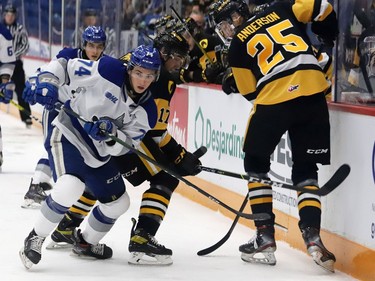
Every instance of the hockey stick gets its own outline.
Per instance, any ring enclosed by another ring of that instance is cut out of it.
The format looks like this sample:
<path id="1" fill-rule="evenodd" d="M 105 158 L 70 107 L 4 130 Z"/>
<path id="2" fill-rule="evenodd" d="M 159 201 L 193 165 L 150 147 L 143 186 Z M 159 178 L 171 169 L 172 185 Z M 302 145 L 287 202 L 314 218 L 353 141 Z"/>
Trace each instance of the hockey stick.
<path id="1" fill-rule="evenodd" d="M 256 177 L 243 174 L 238 174 L 231 172 L 218 169 L 201 166 L 201 170 L 207 172 L 214 173 L 226 176 L 238 178 L 247 180 L 251 182 L 257 182 L 266 184 L 274 187 L 278 187 L 297 191 L 304 192 L 321 196 L 325 196 L 337 188 L 346 178 L 350 172 L 350 166 L 347 164 L 342 164 L 337 170 L 329 180 L 322 186 L 318 189 L 309 189 L 304 187 L 300 187 L 283 183 L 276 181 L 265 179 L 258 178 Z"/>
<path id="2" fill-rule="evenodd" d="M 15 106 L 21 111 L 24 111 L 28 116 L 41 124 L 42 124 L 42 121 L 38 118 L 31 114 L 31 112 L 30 112 L 20 105 L 14 101 L 12 100 L 10 100 L 10 103 Z M 0 94 L 3 98 L 4 97 L 3 93 L 0 92 Z"/>
<path id="3" fill-rule="evenodd" d="M 207 248 L 201 250 L 197 252 L 198 257 L 199 256 L 203 256 L 211 253 L 216 250 L 224 244 L 230 237 L 233 231 L 239 220 L 240 216 L 238 215 L 237 214 L 230 228 L 226 234 L 223 238 L 213 245 Z M 248 194 L 247 194 L 239 210 L 240 213 L 242 213 L 246 206 L 248 199 Z"/>
<path id="4" fill-rule="evenodd" d="M 326 184 L 322 186 L 323 187 L 317 191 L 321 191 L 321 195 L 326 195 L 335 189 L 339 185 L 343 182 L 348 175 L 350 171 L 349 165 L 345 164 L 340 167 Z M 224 244 L 230 237 L 234 229 L 237 224 L 240 217 L 237 215 L 234 220 L 230 228 L 226 234 L 223 238 L 213 245 L 207 248 L 201 250 L 197 252 L 197 256 L 203 256 L 211 253 L 216 250 Z M 231 176 L 244 179 L 251 178 L 246 175 L 242 175 L 211 168 L 202 167 L 202 170 L 205 171 L 217 173 L 219 174 Z M 248 196 L 247 195 L 238 212 L 243 212 L 244 209 L 248 200 Z M 304 192 L 311 192 L 310 189 Z"/>
<path id="5" fill-rule="evenodd" d="M 182 25 L 186 31 L 191 37 L 193 40 L 195 45 L 199 48 L 203 55 L 204 55 L 211 65 L 213 64 L 213 62 L 211 58 L 209 57 L 207 53 L 200 44 L 196 40 L 190 32 L 185 22 L 184 21 L 177 12 L 174 8 L 173 5 L 170 5 L 170 8 L 176 17 L 177 19 Z"/>
<path id="6" fill-rule="evenodd" d="M 256 214 L 248 214 L 239 212 L 223 202 L 210 194 L 189 181 L 181 176 L 176 172 L 166 165 L 162 164 L 128 144 L 124 141 L 112 134 L 105 131 L 102 132 L 111 139 L 116 142 L 122 145 L 126 148 L 140 157 L 157 166 L 169 174 L 197 191 L 209 199 L 228 210 L 242 217 L 253 220 L 265 220 L 270 218 L 269 214 L 262 213 Z M 69 114 L 80 120 L 84 122 L 90 122 L 85 119 L 72 110 L 60 105 L 56 105 Z"/>

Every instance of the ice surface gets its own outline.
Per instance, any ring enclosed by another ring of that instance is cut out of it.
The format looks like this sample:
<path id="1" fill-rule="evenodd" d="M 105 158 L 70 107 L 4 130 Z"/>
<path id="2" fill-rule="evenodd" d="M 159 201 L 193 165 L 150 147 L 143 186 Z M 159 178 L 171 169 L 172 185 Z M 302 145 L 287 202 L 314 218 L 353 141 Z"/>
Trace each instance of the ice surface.
<path id="1" fill-rule="evenodd" d="M 142 192 L 147 188 L 147 184 L 137 188 L 127 185 L 131 200 L 131 206 L 127 213 L 123 215 L 103 241 L 115 251 L 112 259 L 103 261 L 83 260 L 70 255 L 70 250 L 42 250 L 42 261 L 27 271 L 23 266 L 17 254 L 32 227 L 39 210 L 22 209 L 21 206 L 37 161 L 43 153 L 42 132 L 40 128 L 27 129 L 19 119 L 0 111 L 0 123 L 2 127 L 4 163 L 0 175 L 0 188 L 2 197 L 0 219 L 1 246 L 0 251 L 0 277 L 2 281 L 34 280 L 41 281 L 45 280 L 52 281 L 87 280 L 91 281 L 116 280 L 153 281 L 182 280 L 224 280 L 236 281 L 247 280 L 297 280 L 301 281 L 338 280 L 356 280 L 338 271 L 333 274 L 328 273 L 317 266 L 307 254 L 291 248 L 285 242 L 277 242 L 278 249 L 276 253 L 277 266 L 247 264 L 241 260 L 238 246 L 250 239 L 254 232 L 239 224 L 229 240 L 218 250 L 206 257 L 197 257 L 196 252 L 215 243 L 223 237 L 231 225 L 231 220 L 202 206 L 187 200 L 179 194 L 174 194 L 166 217 L 156 237 L 158 241 L 173 250 L 174 265 L 161 267 L 149 266 L 128 266 L 127 259 L 129 254 L 127 249 L 131 225 L 130 217 L 137 217 Z"/>

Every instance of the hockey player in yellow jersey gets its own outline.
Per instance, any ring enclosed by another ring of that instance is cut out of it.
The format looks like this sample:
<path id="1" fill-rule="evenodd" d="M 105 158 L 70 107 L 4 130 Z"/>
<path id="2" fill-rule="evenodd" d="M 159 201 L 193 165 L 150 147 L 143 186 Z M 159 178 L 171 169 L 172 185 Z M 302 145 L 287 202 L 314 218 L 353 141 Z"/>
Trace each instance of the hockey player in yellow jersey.
<path id="1" fill-rule="evenodd" d="M 332 5 L 325 0 L 297 0 L 293 1 L 254 1 L 258 4 L 267 4 L 238 29 L 231 42 L 228 58 L 239 92 L 246 98 L 255 102 L 250 115 L 243 148 L 245 154 L 244 163 L 245 171 L 250 175 L 267 179 L 270 168 L 270 157 L 284 133 L 288 131 L 291 143 L 293 162 L 291 177 L 294 185 L 318 190 L 318 163 L 325 165 L 330 164 L 330 129 L 328 109 L 324 94 L 329 86 L 315 56 L 306 32 L 305 24 L 309 22 L 313 25 L 323 23 L 327 28 L 319 31 L 337 33 L 337 21 Z M 267 184 L 248 182 L 250 204 L 253 213 L 269 213 L 272 218 L 266 221 L 256 221 L 257 234 L 247 243 L 239 247 L 243 261 L 276 265 L 274 229 L 275 216 L 272 210 L 272 187 Z M 298 193 L 299 227 L 308 251 L 316 263 L 329 271 L 334 272 L 335 256 L 325 248 L 320 237 L 321 217 L 321 203 L 319 197 L 308 193 Z M 258 258 L 258 253 L 263 254 L 263 258 Z"/>

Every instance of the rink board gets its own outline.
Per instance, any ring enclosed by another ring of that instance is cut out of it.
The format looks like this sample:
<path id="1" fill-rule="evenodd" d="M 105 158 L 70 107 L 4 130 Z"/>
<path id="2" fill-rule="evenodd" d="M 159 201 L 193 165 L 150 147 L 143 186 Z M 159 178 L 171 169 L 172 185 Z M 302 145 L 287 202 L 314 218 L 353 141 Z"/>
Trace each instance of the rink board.
<path id="1" fill-rule="evenodd" d="M 319 166 L 319 184 L 324 184 L 333 174 L 340 165 L 347 163 L 351 166 L 351 174 L 338 189 L 328 196 L 321 198 L 322 206 L 322 236 L 328 248 L 334 252 L 337 258 L 336 268 L 362 280 L 375 280 L 375 269 L 372 264 L 375 259 L 375 123 L 375 115 L 370 113 L 363 114 L 358 110 L 351 110 L 344 107 L 330 106 L 331 137 L 332 157 L 330 166 Z M 213 167 L 237 173 L 244 173 L 243 164 L 243 153 L 240 149 L 252 104 L 238 95 L 225 95 L 217 86 L 198 84 L 180 86 L 173 100 L 171 115 L 173 119 L 173 132 L 177 132 L 191 152 L 203 145 L 208 148 L 206 155 L 201 159 L 204 166 Z M 306 251 L 298 227 L 297 192 L 274 187 L 274 206 L 276 217 L 278 239 L 284 240 L 294 247 Z M 246 181 L 210 173 L 202 172 L 199 177 L 190 179 L 195 183 L 231 206 L 239 208 L 247 189 Z M 270 174 L 272 179 L 290 184 L 290 175 L 292 163 L 289 136 L 284 135 L 273 155 Z M 213 209 L 218 209 L 226 215 L 233 215 L 190 188 L 180 188 L 179 192 Z M 242 220 L 241 222 L 253 227 L 253 223 Z M 174 111 L 174 104 L 178 104 L 178 110 Z"/>

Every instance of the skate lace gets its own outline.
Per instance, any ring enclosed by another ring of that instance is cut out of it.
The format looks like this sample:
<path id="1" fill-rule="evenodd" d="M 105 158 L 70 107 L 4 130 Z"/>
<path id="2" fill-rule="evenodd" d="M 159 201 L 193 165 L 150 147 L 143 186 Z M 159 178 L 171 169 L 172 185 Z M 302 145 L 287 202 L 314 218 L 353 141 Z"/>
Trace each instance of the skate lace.
<path id="1" fill-rule="evenodd" d="M 47 195 L 44 190 L 40 185 L 41 184 L 32 184 L 30 189 L 29 192 L 34 193 L 35 193 L 35 195 L 39 196 L 46 197 Z"/>
<path id="2" fill-rule="evenodd" d="M 158 247 L 165 248 L 164 245 L 160 244 L 156 239 L 154 236 L 149 235 L 149 238 L 152 244 Z"/>
<path id="3" fill-rule="evenodd" d="M 36 192 L 41 195 L 43 196 L 47 196 L 46 192 L 44 190 L 41 185 L 37 185 Z"/>
<path id="4" fill-rule="evenodd" d="M 44 242 L 45 238 L 39 236 L 35 236 L 29 239 L 30 247 L 29 245 L 30 250 L 32 250 L 40 254 L 41 254 L 41 250 L 43 242 Z"/>
<path id="5" fill-rule="evenodd" d="M 102 255 L 104 254 L 105 244 L 99 244 L 95 245 L 92 245 L 91 248 L 91 252 L 98 255 Z"/>

